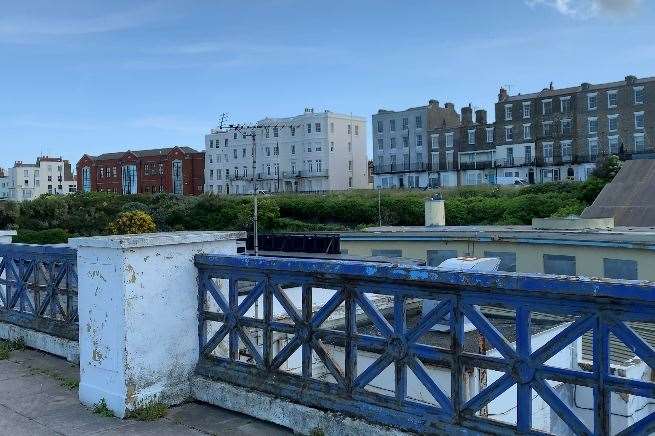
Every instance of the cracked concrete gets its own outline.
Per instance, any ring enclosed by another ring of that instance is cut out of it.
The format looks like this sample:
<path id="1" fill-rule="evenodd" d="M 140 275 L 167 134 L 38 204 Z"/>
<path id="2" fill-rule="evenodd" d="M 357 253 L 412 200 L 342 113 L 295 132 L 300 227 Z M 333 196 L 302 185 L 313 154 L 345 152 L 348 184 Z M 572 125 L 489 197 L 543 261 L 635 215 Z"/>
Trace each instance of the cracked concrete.
<path id="1" fill-rule="evenodd" d="M 24 436 L 59 435 L 154 435 L 158 436 L 177 435 L 269 435 L 273 436 L 293 434 L 290 430 L 260 421 L 250 417 L 200 403 L 190 403 L 171 408 L 166 418 L 152 422 L 144 422 L 104 417 L 96 414 L 79 403 L 76 389 L 69 389 L 79 378 L 79 367 L 64 360 L 42 352 L 31 350 L 13 351 L 9 359 L 0 361 L 0 435 Z"/>

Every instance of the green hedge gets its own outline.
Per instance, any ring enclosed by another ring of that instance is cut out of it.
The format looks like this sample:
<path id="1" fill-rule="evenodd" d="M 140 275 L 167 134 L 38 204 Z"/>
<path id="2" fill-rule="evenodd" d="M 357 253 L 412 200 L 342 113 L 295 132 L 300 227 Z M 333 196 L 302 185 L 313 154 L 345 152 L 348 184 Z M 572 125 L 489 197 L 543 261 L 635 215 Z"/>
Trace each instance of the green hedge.
<path id="1" fill-rule="evenodd" d="M 167 194 L 123 196 L 109 193 L 78 193 L 67 196 L 42 196 L 32 201 L 18 204 L 0 202 L 0 228 L 16 228 L 21 232 L 19 239 L 63 242 L 64 236 L 73 234 L 87 236 L 107 233 L 109 224 L 122 212 L 143 211 L 152 216 L 159 231 L 188 230 L 249 230 L 252 226 L 252 198 L 248 196 L 226 196 L 205 195 L 197 197 L 179 197 Z M 381 216 L 383 225 L 422 225 L 424 217 L 424 200 L 435 191 L 410 190 L 385 190 L 380 193 L 371 190 L 326 194 L 284 194 L 260 197 L 258 218 L 261 231 L 334 231 L 378 224 Z M 448 225 L 529 224 L 534 217 L 562 216 L 580 212 L 593 201 L 606 182 L 593 178 L 586 182 L 552 183 L 519 188 L 511 187 L 467 187 L 440 191 L 446 202 L 446 220 Z"/>

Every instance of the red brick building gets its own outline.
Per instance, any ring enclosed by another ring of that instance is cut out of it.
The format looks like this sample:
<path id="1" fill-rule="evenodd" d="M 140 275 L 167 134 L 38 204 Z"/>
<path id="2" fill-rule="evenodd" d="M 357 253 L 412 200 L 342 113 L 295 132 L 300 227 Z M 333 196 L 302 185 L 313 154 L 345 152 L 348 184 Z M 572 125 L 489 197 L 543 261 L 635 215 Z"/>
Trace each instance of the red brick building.
<path id="1" fill-rule="evenodd" d="M 199 152 L 189 147 L 177 147 L 108 153 L 97 156 L 84 155 L 77 164 L 78 187 L 80 192 L 110 192 L 124 194 L 143 194 L 164 192 L 182 195 L 199 195 L 203 193 L 204 185 L 204 152 Z"/>

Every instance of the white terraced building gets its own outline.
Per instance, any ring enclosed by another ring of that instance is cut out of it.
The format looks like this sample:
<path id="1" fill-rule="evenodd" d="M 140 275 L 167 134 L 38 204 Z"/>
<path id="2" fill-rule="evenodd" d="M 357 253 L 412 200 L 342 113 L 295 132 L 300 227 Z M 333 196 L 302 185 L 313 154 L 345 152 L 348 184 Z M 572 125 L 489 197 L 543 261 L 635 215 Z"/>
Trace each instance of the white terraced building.
<path id="1" fill-rule="evenodd" d="M 269 192 L 318 192 L 368 188 L 368 164 L 366 150 L 366 118 L 330 112 L 316 112 L 312 109 L 306 109 L 302 115 L 285 118 L 266 118 L 256 123 L 264 127 L 256 129 L 256 179 L 257 189 Z M 253 141 L 246 130 L 215 129 L 205 136 L 206 153 L 205 164 L 205 192 L 219 194 L 247 194 L 253 192 Z"/>
<path id="2" fill-rule="evenodd" d="M 10 168 L 7 173 L 8 200 L 20 202 L 34 199 L 43 194 L 64 195 L 76 192 L 77 188 L 77 183 L 72 171 L 71 165 L 69 161 L 59 157 L 39 156 L 34 164 L 30 164 L 19 161 L 15 162 L 14 167 Z"/>

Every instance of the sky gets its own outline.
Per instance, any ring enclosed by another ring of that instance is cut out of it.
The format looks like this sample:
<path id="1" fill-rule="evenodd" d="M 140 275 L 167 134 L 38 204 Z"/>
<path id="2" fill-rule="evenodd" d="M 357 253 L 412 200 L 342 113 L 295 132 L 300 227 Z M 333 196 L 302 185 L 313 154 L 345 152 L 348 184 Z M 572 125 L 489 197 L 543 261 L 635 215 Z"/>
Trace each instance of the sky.
<path id="1" fill-rule="evenodd" d="M 552 81 L 556 87 L 621 80 L 627 75 L 655 76 L 655 0 L 326 0 L 322 1 L 302 0 L 79 0 L 0 0 L 0 167 L 10 167 L 16 159 L 32 163 L 39 154 L 60 155 L 75 164 L 82 155 L 180 145 L 204 149 L 204 135 L 217 124 L 220 113 L 228 113 L 228 123 L 250 123 L 268 116 L 290 116 L 302 113 L 305 107 L 371 117 L 380 108 L 399 110 L 425 104 L 430 99 L 487 109 L 493 121 L 493 107 L 500 86 L 509 87 L 511 94 L 539 91 Z"/>

